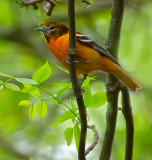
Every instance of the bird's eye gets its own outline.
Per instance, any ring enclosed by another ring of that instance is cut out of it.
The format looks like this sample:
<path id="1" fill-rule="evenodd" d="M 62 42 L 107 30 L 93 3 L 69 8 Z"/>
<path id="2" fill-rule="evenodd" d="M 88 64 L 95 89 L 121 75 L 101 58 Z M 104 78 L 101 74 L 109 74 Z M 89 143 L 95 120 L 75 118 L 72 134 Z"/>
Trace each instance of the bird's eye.
<path id="1" fill-rule="evenodd" d="M 55 28 L 55 26 L 51 26 L 50 29 L 50 30 L 54 30 Z"/>

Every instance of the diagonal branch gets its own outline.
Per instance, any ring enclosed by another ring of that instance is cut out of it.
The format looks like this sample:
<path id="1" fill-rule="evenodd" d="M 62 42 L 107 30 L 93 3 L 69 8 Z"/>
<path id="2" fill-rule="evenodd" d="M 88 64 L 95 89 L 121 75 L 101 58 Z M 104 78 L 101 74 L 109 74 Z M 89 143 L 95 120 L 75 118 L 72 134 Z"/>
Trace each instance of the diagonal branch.
<path id="1" fill-rule="evenodd" d="M 20 0 L 23 4 L 25 6 L 31 5 L 35 8 L 33 9 L 38 9 L 38 3 L 42 2 L 44 0 L 32 0 L 28 1 L 24 0 Z"/>
<path id="2" fill-rule="evenodd" d="M 86 110 L 83 99 L 81 88 L 79 84 L 77 79 L 76 72 L 75 63 L 77 62 L 76 57 L 76 43 L 75 32 L 76 34 L 75 27 L 75 0 L 68 0 L 68 8 L 69 26 L 69 52 L 68 59 L 70 74 L 70 76 L 74 93 L 76 97 L 77 102 L 79 110 L 81 122 L 81 129 L 79 145 L 78 154 L 78 159 L 81 160 L 85 160 L 85 147 L 86 141 L 87 125 L 87 121 Z"/>
<path id="3" fill-rule="evenodd" d="M 44 0 L 32 0 L 28 1 L 24 0 L 19 0 L 25 5 L 34 5 L 34 4 L 42 2 Z"/>
<path id="4" fill-rule="evenodd" d="M 39 6 L 38 5 L 39 3 L 42 3 L 43 6 L 44 7 L 42 7 L 44 12 L 49 16 L 51 15 L 53 9 L 56 4 L 55 0 L 28 0 L 30 1 L 24 0 L 20 0 L 20 2 L 22 2 L 24 6 L 28 6 L 31 5 L 35 8 L 33 9 L 38 9 Z M 41 2 L 46 2 L 44 3 Z"/>
<path id="5" fill-rule="evenodd" d="M 117 118 L 118 102 L 118 98 L 121 86 L 119 82 L 115 77 L 111 75 L 107 75 L 106 85 L 107 93 L 108 104 L 106 118 L 106 130 L 105 132 L 103 144 L 100 156 L 100 160 L 109 160 L 111 155 L 112 146 L 115 132 L 116 122 Z M 122 21 L 123 17 L 124 7 L 124 0 L 114 0 L 113 7 L 112 5 L 112 10 L 111 14 L 112 14 L 109 31 L 108 39 L 106 43 L 106 45 L 110 53 L 116 58 L 117 58 L 118 50 L 120 35 Z"/>
<path id="6" fill-rule="evenodd" d="M 96 125 L 90 125 L 92 126 L 88 125 L 87 128 L 91 129 L 94 133 L 94 138 L 92 143 L 91 146 L 88 147 L 85 153 L 85 155 L 89 154 L 91 150 L 92 151 L 94 149 L 98 142 L 99 138 L 98 132 L 95 126 Z"/>
<path id="7" fill-rule="evenodd" d="M 134 124 L 133 120 L 132 109 L 130 101 L 130 97 L 128 89 L 125 85 L 124 88 L 123 86 L 121 90 L 122 94 L 122 112 L 125 118 L 126 124 L 126 147 L 125 156 L 125 160 L 132 160 L 133 152 L 133 148 L 134 132 Z"/>
<path id="8" fill-rule="evenodd" d="M 44 5 L 43 9 L 44 11 L 47 15 L 51 15 L 52 12 L 54 7 L 55 7 L 56 3 L 54 0 L 46 0 L 49 2 L 45 5 Z"/>
<path id="9" fill-rule="evenodd" d="M 91 5 L 91 3 L 87 0 L 83 0 L 81 1 L 87 4 L 87 5 Z"/>

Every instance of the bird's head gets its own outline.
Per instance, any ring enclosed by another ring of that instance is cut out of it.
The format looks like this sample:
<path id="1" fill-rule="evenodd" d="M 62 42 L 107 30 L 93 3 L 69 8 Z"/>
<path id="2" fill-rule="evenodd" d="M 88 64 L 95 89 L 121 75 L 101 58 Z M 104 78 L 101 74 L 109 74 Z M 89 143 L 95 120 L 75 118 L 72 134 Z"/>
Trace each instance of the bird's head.
<path id="1" fill-rule="evenodd" d="M 68 27 L 63 24 L 59 22 L 49 22 L 44 24 L 43 25 L 43 26 L 36 28 L 38 30 L 43 32 L 47 41 L 51 38 L 58 38 L 58 37 L 63 35 L 64 34 L 68 33 L 69 30 Z"/>

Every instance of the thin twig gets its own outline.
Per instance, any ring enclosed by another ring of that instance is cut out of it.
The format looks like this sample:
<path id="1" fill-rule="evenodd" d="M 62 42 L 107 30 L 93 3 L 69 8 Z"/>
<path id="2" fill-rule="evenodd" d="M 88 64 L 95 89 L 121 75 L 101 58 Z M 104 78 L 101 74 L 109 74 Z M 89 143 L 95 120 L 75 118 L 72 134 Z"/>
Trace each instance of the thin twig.
<path id="1" fill-rule="evenodd" d="M 132 160 L 133 154 L 133 149 L 134 133 L 134 124 L 133 120 L 132 109 L 130 101 L 130 97 L 128 89 L 125 85 L 124 88 L 123 86 L 121 90 L 122 94 L 122 112 L 125 118 L 126 124 L 126 147 L 125 156 L 125 160 Z"/>
<path id="2" fill-rule="evenodd" d="M 94 133 L 94 138 L 92 143 L 91 146 L 89 146 L 85 152 L 85 155 L 89 154 L 90 151 L 94 149 L 98 142 L 99 138 L 98 132 L 96 128 L 95 129 L 95 125 L 94 125 L 89 126 L 88 124 L 87 128 L 92 129 L 92 130 Z"/>
<path id="3" fill-rule="evenodd" d="M 46 0 L 50 3 L 47 3 L 51 6 L 47 9 L 49 10 L 45 13 L 48 15 L 51 15 L 52 12 L 54 7 L 56 4 L 57 3 L 53 0 Z"/>
<path id="4" fill-rule="evenodd" d="M 53 9 L 56 4 L 55 0 L 32 0 L 28 1 L 24 0 L 20 0 L 23 4 L 25 6 L 31 5 L 35 8 L 33 9 L 38 9 L 38 3 L 41 3 L 42 3 L 43 6 L 43 10 L 49 17 L 51 14 Z M 46 2 L 44 3 L 41 2 Z"/>
<path id="5" fill-rule="evenodd" d="M 46 4 L 42 6 L 43 10 L 47 16 L 48 15 L 52 12 L 49 10 L 52 10 L 52 8 L 50 4 L 51 3 L 46 3 Z"/>
<path id="6" fill-rule="evenodd" d="M 56 4 L 55 0 L 47 0 L 48 2 L 55 6 Z"/>
<path id="7" fill-rule="evenodd" d="M 42 2 L 44 0 L 32 0 L 28 1 L 24 0 L 20 0 L 25 6 L 28 5 L 34 5 L 34 4 Z"/>
<path id="8" fill-rule="evenodd" d="M 73 90 L 76 97 L 77 103 L 78 105 L 81 122 L 81 129 L 79 145 L 78 154 L 78 159 L 81 160 L 85 160 L 85 147 L 86 141 L 87 125 L 87 121 L 86 110 L 83 99 L 81 87 L 80 86 L 77 79 L 76 72 L 75 63 L 77 62 L 76 59 L 76 41 L 75 32 L 76 34 L 75 25 L 75 0 L 68 0 L 68 8 L 69 26 L 69 53 L 68 58 L 70 74 L 70 78 L 72 83 Z"/>
<path id="9" fill-rule="evenodd" d="M 83 0 L 81 1 L 87 4 L 87 5 L 91 5 L 91 3 L 87 0 Z"/>
<path id="10" fill-rule="evenodd" d="M 33 9 L 38 9 L 38 3 L 42 2 L 44 0 L 32 0 L 28 1 L 24 0 L 20 0 L 23 4 L 25 6 L 31 5 L 35 8 Z"/>
<path id="11" fill-rule="evenodd" d="M 108 103 L 106 119 L 106 130 L 105 132 L 103 144 L 100 156 L 100 160 L 109 160 L 111 156 L 111 153 L 112 147 L 115 131 L 117 117 L 118 105 L 118 98 L 121 86 L 119 82 L 115 77 L 111 75 L 107 75 L 106 85 L 107 91 L 107 95 Z M 111 14 L 112 14 L 109 31 L 108 39 L 106 43 L 107 48 L 112 55 L 116 58 L 117 58 L 118 53 L 118 49 L 120 36 L 121 26 L 123 17 L 124 7 L 124 0 L 114 0 L 113 7 L 112 5 L 112 10 Z"/>

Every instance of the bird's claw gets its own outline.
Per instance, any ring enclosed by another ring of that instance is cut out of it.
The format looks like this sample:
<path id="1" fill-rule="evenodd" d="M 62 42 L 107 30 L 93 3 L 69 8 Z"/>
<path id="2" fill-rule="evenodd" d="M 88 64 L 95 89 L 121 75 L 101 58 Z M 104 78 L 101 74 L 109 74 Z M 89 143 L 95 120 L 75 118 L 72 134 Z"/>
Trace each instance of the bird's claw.
<path id="1" fill-rule="evenodd" d="M 66 61 L 69 65 L 70 63 L 71 65 L 71 61 L 69 57 L 68 58 L 67 56 Z M 79 61 L 75 58 L 72 62 L 77 63 Z"/>

